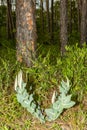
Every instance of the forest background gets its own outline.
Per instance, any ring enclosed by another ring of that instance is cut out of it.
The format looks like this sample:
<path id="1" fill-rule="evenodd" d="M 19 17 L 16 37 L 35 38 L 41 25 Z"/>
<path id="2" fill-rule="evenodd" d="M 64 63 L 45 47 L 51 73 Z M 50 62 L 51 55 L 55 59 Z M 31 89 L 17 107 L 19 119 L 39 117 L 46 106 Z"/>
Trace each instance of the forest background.
<path id="1" fill-rule="evenodd" d="M 41 0 L 37 1 L 33 0 L 27 1 L 19 0 L 15 1 L 7 0 L 0 0 L 0 11 L 0 107 L 0 130 L 45 130 L 63 130 L 64 128 L 67 130 L 87 130 L 87 44 L 87 0 L 55 0 L 57 1 L 51 0 Z M 76 103 L 76 105 L 69 109 L 64 111 L 56 121 L 50 122 L 46 122 L 44 126 L 24 108 L 19 104 L 17 100 L 16 93 L 14 90 L 14 82 L 16 76 L 21 69 L 23 73 L 23 78 L 27 85 L 27 91 L 29 91 L 29 86 L 32 86 L 32 91 L 29 93 L 35 93 L 35 101 L 40 104 L 44 109 L 51 105 L 51 100 L 53 92 L 56 91 L 59 93 L 59 86 L 62 80 L 66 81 L 67 77 L 69 79 L 71 87 L 69 93 L 72 94 L 72 98 Z"/>

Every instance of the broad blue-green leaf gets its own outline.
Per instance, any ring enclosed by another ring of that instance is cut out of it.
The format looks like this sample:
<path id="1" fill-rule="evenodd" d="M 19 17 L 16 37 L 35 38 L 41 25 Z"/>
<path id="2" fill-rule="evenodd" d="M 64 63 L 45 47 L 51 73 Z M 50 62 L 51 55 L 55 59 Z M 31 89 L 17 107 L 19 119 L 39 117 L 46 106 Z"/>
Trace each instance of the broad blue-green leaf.
<path id="1" fill-rule="evenodd" d="M 47 115 L 47 119 L 48 121 L 52 121 L 56 119 L 57 119 L 60 114 L 61 113 L 56 110 L 52 109 L 46 109 L 45 111 Z M 62 113 L 62 110 L 61 111 Z"/>
<path id="2" fill-rule="evenodd" d="M 17 99 L 19 103 L 22 103 L 20 104 L 28 110 L 28 112 L 29 112 L 35 116 L 39 119 L 40 119 L 41 122 L 45 122 L 44 114 L 43 116 L 41 109 L 40 111 L 40 107 L 38 104 L 37 106 L 34 100 L 33 95 L 33 94 L 28 95 L 30 94 L 28 94 L 26 88 L 25 90 L 26 85 L 27 84 L 23 82 L 22 77 L 22 73 L 21 75 L 21 79 L 19 75 L 19 78 L 18 79 L 20 80 L 19 82 L 18 80 L 19 84 L 15 83 L 15 89 L 17 93 Z M 32 86 L 30 86 L 30 92 L 32 90 Z M 20 74 L 20 72 L 18 73 Z M 14 81 L 16 82 L 18 82 L 16 81 Z M 17 80 L 17 77 L 16 79 Z"/>
<path id="3" fill-rule="evenodd" d="M 29 101 L 32 102 L 33 100 L 33 95 L 32 93 L 29 97 Z"/>
<path id="4" fill-rule="evenodd" d="M 22 87 L 25 88 L 26 87 L 26 83 L 23 82 Z"/>
<path id="5" fill-rule="evenodd" d="M 60 92 L 63 93 L 67 94 L 70 88 L 69 81 L 67 78 L 67 82 L 62 81 L 61 84 L 60 88 Z"/>
<path id="6" fill-rule="evenodd" d="M 17 94 L 17 99 L 19 103 L 22 103 L 24 99 L 20 94 Z"/>
<path id="7" fill-rule="evenodd" d="M 57 110 L 57 111 L 61 109 L 62 109 L 62 107 L 59 101 L 55 101 L 57 102 L 53 103 L 53 109 Z"/>
<path id="8" fill-rule="evenodd" d="M 73 101 L 70 102 L 66 104 L 63 104 L 63 106 L 65 109 L 70 108 L 75 105 L 75 102 Z"/>
<path id="9" fill-rule="evenodd" d="M 68 92 L 70 88 L 69 83 L 68 79 L 66 83 L 63 81 L 62 80 L 61 84 L 59 88 L 60 90 L 60 94 L 57 101 L 53 103 L 50 109 L 46 109 L 45 111 L 47 115 L 47 118 L 46 119 L 50 121 L 57 119 L 63 111 L 63 109 L 66 109 L 71 107 L 76 104 L 74 103 L 76 102 L 71 101 L 71 95 L 67 95 Z"/>

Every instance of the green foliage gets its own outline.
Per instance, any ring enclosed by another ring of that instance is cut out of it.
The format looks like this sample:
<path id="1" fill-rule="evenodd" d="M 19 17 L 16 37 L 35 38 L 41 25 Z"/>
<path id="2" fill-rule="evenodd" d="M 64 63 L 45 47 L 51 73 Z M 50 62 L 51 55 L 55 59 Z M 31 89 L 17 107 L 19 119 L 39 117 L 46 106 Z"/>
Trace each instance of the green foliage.
<path id="1" fill-rule="evenodd" d="M 45 111 L 47 115 L 47 120 L 52 121 L 58 118 L 65 108 L 66 109 L 67 109 L 73 106 L 74 104 L 75 106 L 75 102 L 71 101 L 71 95 L 67 95 L 68 92 L 70 88 L 69 81 L 68 79 L 67 82 L 67 83 L 63 81 L 61 83 L 60 88 L 59 86 L 60 95 L 52 105 L 51 108 L 45 110 Z"/>
<path id="2" fill-rule="evenodd" d="M 3 26 L 4 25 L 5 27 L 6 23 L 6 6 L 2 5 L 1 7 L 0 5 L 0 26 Z"/>
<path id="3" fill-rule="evenodd" d="M 15 77 L 15 76 L 20 67 L 20 64 L 16 61 L 15 50 L 13 49 L 2 47 L 1 46 L 0 55 L 1 53 L 0 58 L 0 91 L 2 88 L 2 91 L 4 87 L 4 89 L 10 87 L 10 84 L 11 86 L 13 81 Z M 15 71 L 16 69 L 17 71 Z"/>
<path id="4" fill-rule="evenodd" d="M 4 35 L 3 34 L 2 40 L 1 41 L 1 45 L 3 48 L 4 49 L 9 49 L 7 51 L 11 50 L 11 52 L 12 54 L 15 50 L 15 43 L 16 45 L 15 40 L 10 40 L 10 39 L 8 40 L 4 39 L 5 36 L 3 36 L 6 35 L 6 34 L 3 33 L 7 33 L 3 31 L 5 30 L 2 28 L 3 32 L 2 32 Z"/>
<path id="5" fill-rule="evenodd" d="M 35 101 L 33 97 L 33 94 L 28 94 L 25 88 L 26 86 L 26 85 L 23 81 L 22 76 L 22 72 L 21 70 L 18 74 L 18 75 L 15 80 L 15 89 L 17 93 L 17 98 L 18 102 L 32 114 L 36 117 L 42 122 L 45 122 L 45 118 L 41 111 L 41 109 L 39 105 L 36 105 Z M 67 94 L 70 88 L 69 81 L 68 79 L 66 84 L 63 80 L 61 83 L 60 89 L 60 93 L 61 93 L 59 97 L 56 99 L 57 101 L 53 103 L 52 108 L 48 109 L 45 110 L 45 111 L 47 115 L 47 116 L 46 120 L 51 121 L 57 119 L 59 115 L 63 112 L 63 109 L 66 109 L 71 107 L 76 103 L 72 101 L 71 100 L 71 95 L 66 96 L 68 95 Z M 30 88 L 31 90 L 31 87 Z"/>
<path id="6" fill-rule="evenodd" d="M 14 92 L 8 89 L 8 91 L 4 90 L 1 92 L 0 93 L 0 130 L 6 130 L 4 129 L 9 130 L 14 130 L 12 129 L 17 130 L 15 129 L 20 130 L 22 128 L 24 130 L 26 129 L 24 128 L 29 129 L 30 129 L 31 123 L 30 116 L 31 115 L 27 116 L 27 113 L 24 109 L 20 107 L 20 105 L 17 100 L 16 96 Z"/>
<path id="7" fill-rule="evenodd" d="M 53 130 L 62 130 L 62 129 L 58 123 L 54 123 L 52 127 Z"/>
<path id="8" fill-rule="evenodd" d="M 66 46 L 66 51 L 65 56 L 62 57 L 56 52 L 57 50 L 53 48 L 53 50 L 48 49 L 49 51 L 46 55 L 47 50 L 45 50 L 45 53 L 43 55 L 39 55 L 39 56 L 33 63 L 33 67 L 31 68 L 26 68 L 24 67 L 23 69 L 27 75 L 33 79 L 32 82 L 35 84 L 37 92 L 38 93 L 43 96 L 42 92 L 43 93 L 46 92 L 46 91 L 51 89 L 49 88 L 56 88 L 60 82 L 61 79 L 65 79 L 67 77 L 69 78 L 72 85 L 71 89 L 70 90 L 75 98 L 79 100 L 77 101 L 82 101 L 83 94 L 86 92 L 87 88 L 87 77 L 86 79 L 87 72 L 87 49 L 85 44 L 83 47 L 83 48 L 78 47 L 77 43 L 76 46 Z M 44 50 L 42 50 L 42 54 L 44 51 Z"/>
<path id="9" fill-rule="evenodd" d="M 70 80 L 72 84 L 72 89 L 71 87 L 73 94 L 76 94 L 77 93 L 81 95 L 81 93 L 85 92 L 87 89 L 87 77 L 86 79 L 87 71 L 87 49 L 85 44 L 83 47 L 84 48 L 80 48 L 79 49 L 78 44 L 75 46 L 69 47 L 68 45 L 66 48 L 66 52 L 67 50 L 65 57 L 62 58 L 61 67 L 62 65 L 61 70 L 61 75 L 64 77 L 68 77 Z"/>
<path id="10" fill-rule="evenodd" d="M 0 52 L 0 79 L 1 77 L 0 86 L 0 90 L 2 85 L 2 91 L 4 88 L 4 92 L 1 91 L 0 94 L 0 107 L 1 105 L 0 112 L 0 122 L 1 120 L 0 128 L 2 129 L 5 127 L 9 129 L 20 129 L 22 125 L 23 130 L 24 129 L 32 129 L 30 128 L 31 122 L 31 118 L 32 116 L 28 114 L 26 110 L 20 107 L 19 103 L 18 103 L 14 93 L 11 91 L 13 91 L 12 88 L 15 75 L 18 73 L 20 68 L 22 68 L 23 72 L 26 72 L 27 78 L 29 74 L 29 83 L 27 86 L 31 86 L 29 85 L 30 83 L 33 87 L 33 82 L 34 84 L 34 88 L 39 98 L 34 97 L 36 96 L 32 93 L 28 95 L 32 95 L 33 99 L 36 100 L 36 98 L 38 103 L 39 102 L 40 94 L 43 98 L 44 96 L 43 100 L 44 104 L 46 104 L 45 99 L 46 101 L 46 94 L 49 93 L 50 93 L 50 88 L 59 89 L 58 85 L 59 86 L 61 79 L 66 79 L 64 78 L 69 77 L 71 85 L 70 92 L 71 94 L 72 92 L 72 98 L 74 98 L 76 102 L 77 100 L 78 99 L 73 97 L 75 96 L 76 94 L 81 102 L 83 100 L 79 97 L 83 97 L 83 94 L 87 92 L 87 81 L 86 77 L 87 73 L 87 48 L 84 46 L 82 49 L 77 46 L 70 47 L 69 45 L 66 49 L 67 49 L 66 55 L 63 57 L 62 58 L 58 55 L 56 46 L 51 46 L 53 47 L 51 50 L 46 47 L 42 49 L 44 55 L 40 55 L 33 63 L 33 67 L 31 68 L 27 68 L 22 65 L 21 65 L 16 61 L 15 50 L 13 49 L 6 48 L 6 46 L 2 47 L 4 48 L 1 47 Z M 76 117 L 77 116 L 73 117 L 73 122 L 76 121 L 78 121 L 78 116 Z M 7 88 L 7 86 L 10 86 L 11 88 L 5 90 L 4 86 L 5 87 Z M 71 121 L 73 115 L 71 116 L 72 112 L 71 112 L 68 118 L 71 117 Z M 66 117 L 64 114 L 63 117 L 61 115 L 61 118 L 67 118 Z M 50 53 L 48 55 L 47 52 L 49 50 L 50 50 Z M 80 120 L 80 116 L 78 125 L 79 124 L 81 123 Z M 79 111 L 78 110 L 78 115 L 80 115 Z M 43 81 L 43 85 L 41 86 L 41 84 Z M 57 100 L 59 98 L 56 98 L 56 102 Z M 68 112 L 67 110 L 67 116 L 68 114 L 69 110 Z M 44 106 L 41 103 L 42 107 Z M 31 83 L 31 79 L 32 80 L 32 84 Z M 36 104 L 35 100 L 34 102 Z M 72 110 L 71 108 L 70 112 Z M 75 114 L 75 112 L 72 113 Z M 87 115 L 85 114 L 84 114 L 85 116 Z M 83 116 L 82 114 L 81 118 Z M 80 128 L 81 125 L 79 125 Z M 46 49 L 46 52 L 44 52 L 45 51 Z M 45 84 L 46 82 L 46 85 L 44 85 Z M 50 101 L 50 96 L 49 99 Z M 44 95 L 45 93 L 45 97 Z M 76 123 L 77 126 L 77 122 Z"/>
<path id="11" fill-rule="evenodd" d="M 75 43 L 79 43 L 80 39 L 80 33 L 77 32 L 77 30 L 73 30 L 71 34 L 69 34 L 69 38 L 68 39 L 69 45 L 74 45 L 75 47 Z"/>
<path id="12" fill-rule="evenodd" d="M 32 79 L 32 84 L 33 86 L 34 84 L 36 93 L 40 95 L 38 96 L 42 96 L 37 98 L 40 100 L 48 89 L 50 92 L 50 88 L 56 88 L 60 82 L 60 80 L 65 78 L 67 77 L 69 78 L 72 85 L 71 90 L 73 96 L 77 97 L 78 101 L 81 101 L 84 93 L 86 93 L 87 87 L 87 77 L 86 79 L 87 71 L 87 50 L 86 46 L 83 46 L 83 48 L 79 48 L 78 45 L 70 47 L 71 46 L 67 46 L 66 48 L 66 52 L 65 56 L 61 58 L 57 52 L 55 51 L 57 51 L 54 46 L 50 46 L 53 48 L 51 50 L 50 48 L 48 49 L 49 51 L 47 55 L 47 49 L 46 52 L 38 57 L 34 62 L 33 60 L 33 67 L 31 68 L 27 68 L 22 65 L 21 65 L 16 61 L 15 50 L 13 49 L 2 47 L 0 51 L 0 89 L 7 86 L 7 87 L 11 85 L 14 78 L 18 71 L 19 71 L 21 67 L 22 69 L 26 74 L 29 79 L 29 81 L 30 83 Z M 44 48 L 46 49 L 46 47 Z M 42 51 L 44 52 L 44 50 Z"/>
<path id="13" fill-rule="evenodd" d="M 32 68 L 23 68 L 23 69 L 29 77 L 29 80 L 33 79 L 32 80 L 33 84 L 35 84 L 36 88 L 36 92 L 42 96 L 43 98 L 44 93 L 51 88 L 54 88 L 54 86 L 58 86 L 58 84 L 59 78 L 57 78 L 58 74 L 58 71 L 55 65 L 54 64 L 54 60 L 52 64 L 51 62 L 51 58 L 53 59 L 50 54 L 49 52 L 46 56 L 46 57 L 41 56 L 41 54 L 34 62 L 33 60 L 33 64 Z"/>
<path id="14" fill-rule="evenodd" d="M 21 70 L 18 74 L 18 77 L 16 77 L 15 84 L 15 89 L 17 92 L 17 97 L 19 104 L 20 102 L 23 107 L 24 107 L 32 114 L 36 117 L 40 119 L 41 122 L 45 122 L 44 116 L 43 116 L 39 105 L 36 105 L 35 101 L 33 97 L 33 94 L 28 95 L 28 94 L 25 88 L 26 86 L 27 85 L 23 82 L 22 77 L 22 72 Z"/>

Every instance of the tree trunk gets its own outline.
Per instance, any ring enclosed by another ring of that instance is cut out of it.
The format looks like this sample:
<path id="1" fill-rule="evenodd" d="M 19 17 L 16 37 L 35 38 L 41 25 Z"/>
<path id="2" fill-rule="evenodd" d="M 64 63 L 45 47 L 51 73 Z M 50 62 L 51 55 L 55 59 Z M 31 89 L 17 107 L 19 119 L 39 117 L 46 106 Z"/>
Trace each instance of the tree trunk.
<path id="1" fill-rule="evenodd" d="M 54 0 L 51 0 L 51 41 L 53 44 L 54 36 L 53 34 L 54 30 L 54 7 L 53 9 Z"/>
<path id="2" fill-rule="evenodd" d="M 80 42 L 82 47 L 82 44 L 86 42 L 86 23 L 87 9 L 87 0 L 82 0 L 82 7 L 81 20 L 81 41 Z"/>
<path id="3" fill-rule="evenodd" d="M 4 2 L 5 1 L 1 0 L 1 5 L 4 5 Z"/>
<path id="4" fill-rule="evenodd" d="M 86 10 L 86 45 L 87 43 L 87 8 Z"/>
<path id="5" fill-rule="evenodd" d="M 43 7 L 43 0 L 40 0 L 41 12 L 41 25 L 42 31 L 44 34 L 44 20 Z"/>
<path id="6" fill-rule="evenodd" d="M 49 7 L 49 0 L 46 0 L 46 4 L 47 14 L 47 20 L 48 30 L 48 34 L 50 31 L 50 20 Z"/>
<path id="7" fill-rule="evenodd" d="M 81 1 L 83 0 L 77 0 L 78 8 L 78 32 L 82 31 L 81 30 L 81 13 L 82 5 Z"/>
<path id="8" fill-rule="evenodd" d="M 72 12 L 73 14 L 72 9 L 72 0 L 68 1 L 70 2 L 70 17 L 69 28 L 69 32 L 71 35 L 72 31 Z"/>
<path id="9" fill-rule="evenodd" d="M 13 40 L 15 36 L 13 31 L 14 27 L 13 19 L 12 14 L 11 1 L 12 0 L 7 0 L 7 35 L 8 39 L 13 38 Z"/>
<path id="10" fill-rule="evenodd" d="M 67 30 L 67 0 L 61 0 L 60 3 L 60 35 L 61 49 L 61 54 L 64 54 L 65 50 L 65 46 L 66 46 L 68 41 Z"/>
<path id="11" fill-rule="evenodd" d="M 33 66 L 32 65 L 32 60 L 36 59 L 35 58 L 36 40 L 37 37 L 36 32 L 36 28 L 35 13 L 35 0 L 17 0 L 16 3 L 16 18 L 17 34 L 17 60 L 21 62 L 23 62 L 29 67 Z"/>

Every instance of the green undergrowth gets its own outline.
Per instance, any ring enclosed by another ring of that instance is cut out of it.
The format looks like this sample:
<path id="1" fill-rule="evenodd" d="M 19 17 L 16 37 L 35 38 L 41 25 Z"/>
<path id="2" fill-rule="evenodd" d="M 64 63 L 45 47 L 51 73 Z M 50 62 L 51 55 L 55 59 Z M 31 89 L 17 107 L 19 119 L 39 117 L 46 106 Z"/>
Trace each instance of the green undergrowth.
<path id="1" fill-rule="evenodd" d="M 9 94 L 8 92 L 2 91 L 4 92 L 0 93 L 0 130 L 21 130 L 21 126 L 23 130 L 25 130 L 27 127 L 27 130 L 28 130 L 28 127 L 29 129 L 31 124 L 31 120 L 29 116 L 29 115 L 27 115 L 26 109 L 25 111 L 22 107 L 21 108 L 19 103 L 18 103 L 14 92 L 13 92 Z M 28 116 L 28 118 L 26 117 Z"/>
<path id="2" fill-rule="evenodd" d="M 0 93 L 0 130 L 22 130 L 20 129 L 25 130 L 37 130 L 35 129 L 39 130 L 40 127 L 40 130 L 62 130 L 62 128 L 66 128 L 67 125 L 69 128 L 73 128 L 70 130 L 85 130 L 87 127 L 87 111 L 83 111 L 82 107 L 81 105 L 73 107 L 74 108 L 69 109 L 63 113 L 62 114 L 58 119 L 58 120 L 48 123 L 48 122 L 45 124 L 44 125 L 39 122 L 36 118 L 32 117 L 30 113 L 29 113 L 22 107 L 21 106 L 18 102 L 14 92 L 13 92 L 9 94 L 8 92 L 2 91 L 4 92 Z"/>
<path id="3" fill-rule="evenodd" d="M 15 77 L 21 68 L 23 72 L 24 81 L 27 82 L 27 89 L 29 92 L 29 86 L 32 85 L 32 90 L 35 94 L 35 100 L 41 105 L 45 108 L 47 108 L 51 103 L 51 98 L 54 90 L 56 90 L 59 94 L 59 85 L 62 80 L 62 78 L 65 82 L 67 76 L 70 81 L 71 87 L 70 92 L 72 95 L 72 99 L 77 103 L 74 107 L 69 110 L 62 113 L 59 119 L 61 119 L 67 122 L 71 119 L 71 124 L 73 125 L 73 129 L 77 130 L 85 130 L 82 128 L 86 127 L 87 109 L 87 101 L 85 100 L 84 100 L 87 94 L 87 48 L 85 44 L 82 49 L 77 46 L 79 45 L 73 46 L 67 46 L 66 49 L 66 53 L 62 58 L 60 55 L 56 46 L 52 45 L 53 49 L 51 48 L 51 44 L 49 47 L 48 44 L 45 48 L 41 45 L 38 51 L 39 51 L 38 55 L 39 55 L 37 59 L 33 62 L 33 66 L 32 68 L 28 68 L 23 65 L 22 65 L 16 61 L 16 53 L 15 49 L 10 47 L 10 48 L 5 46 L 0 48 L 0 123 L 0 130 L 21 130 L 21 128 L 24 130 L 34 130 L 34 127 L 37 128 L 36 124 L 40 127 L 45 130 L 45 126 L 40 125 L 40 122 L 37 123 L 37 121 L 23 108 L 21 106 L 17 101 L 14 90 L 14 83 Z M 60 125 L 56 125 L 56 124 L 54 121 L 52 125 L 48 127 L 48 130 L 55 130 L 58 128 L 59 130 L 61 129 Z M 76 107 L 78 105 L 78 109 L 76 111 Z M 42 49 L 42 54 L 39 50 Z M 77 125 L 78 127 L 75 126 Z M 78 110 L 78 114 L 77 113 Z"/>
<path id="4" fill-rule="evenodd" d="M 71 86 L 71 90 L 70 90 L 73 95 L 73 98 L 79 102 L 83 100 L 82 99 L 87 90 L 87 77 L 86 79 L 87 73 L 87 49 L 85 44 L 83 47 L 84 48 L 79 48 L 77 44 L 76 46 L 69 47 L 68 45 L 66 48 L 66 54 L 62 57 L 58 54 L 57 53 L 51 57 L 52 52 L 53 54 L 52 50 L 47 52 L 46 56 L 40 55 L 39 56 L 34 62 L 33 60 L 33 66 L 34 67 L 30 68 L 23 67 L 23 71 L 26 73 L 27 77 L 28 80 L 32 83 L 34 87 L 33 87 L 39 94 L 40 92 L 40 96 L 44 97 L 44 93 L 46 94 L 47 91 L 51 89 L 58 89 L 59 83 L 60 83 L 62 79 L 66 79 L 66 77 L 68 77 L 70 81 L 72 88 Z"/>
<path id="5" fill-rule="evenodd" d="M 11 48 L 3 47 L 1 47 L 0 52 L 0 90 L 3 90 L 3 88 L 6 89 L 13 84 L 13 82 L 18 71 L 19 71 L 20 65 L 16 60 L 16 54 L 15 56 L 16 52 L 15 49 Z"/>

